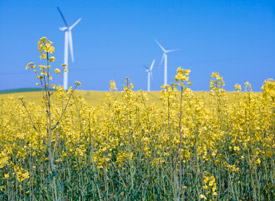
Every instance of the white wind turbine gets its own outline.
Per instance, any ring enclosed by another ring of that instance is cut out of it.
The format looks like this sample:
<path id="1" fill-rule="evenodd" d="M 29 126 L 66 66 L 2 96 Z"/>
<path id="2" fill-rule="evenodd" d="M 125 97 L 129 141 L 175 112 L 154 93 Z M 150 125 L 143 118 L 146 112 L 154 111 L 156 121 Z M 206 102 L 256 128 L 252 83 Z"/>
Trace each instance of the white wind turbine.
<path id="1" fill-rule="evenodd" d="M 149 93 L 150 89 L 150 78 L 152 78 L 152 70 L 154 66 L 155 62 L 155 59 L 153 59 L 152 64 L 151 63 L 150 67 L 149 69 L 147 66 L 145 66 L 147 74 L 148 72 L 148 77 L 147 90 Z"/>
<path id="2" fill-rule="evenodd" d="M 80 17 L 73 25 L 69 26 L 69 25 L 66 20 L 59 7 L 57 7 L 58 10 L 66 26 L 64 27 L 59 28 L 60 30 L 65 32 L 65 36 L 64 53 L 64 64 L 68 65 L 68 45 L 70 48 L 70 52 L 72 60 L 73 63 L 74 61 L 73 48 L 72 35 L 71 30 L 78 24 L 81 19 Z M 64 76 L 63 83 L 64 89 L 67 90 L 68 86 L 68 72 L 64 72 Z"/>
<path id="3" fill-rule="evenodd" d="M 167 85 L 167 53 L 173 52 L 178 50 L 180 49 L 176 49 L 168 50 L 164 49 L 164 47 L 156 40 L 155 40 L 156 42 L 162 50 L 163 52 L 163 53 L 160 64 L 161 64 L 164 59 L 164 85 Z"/>

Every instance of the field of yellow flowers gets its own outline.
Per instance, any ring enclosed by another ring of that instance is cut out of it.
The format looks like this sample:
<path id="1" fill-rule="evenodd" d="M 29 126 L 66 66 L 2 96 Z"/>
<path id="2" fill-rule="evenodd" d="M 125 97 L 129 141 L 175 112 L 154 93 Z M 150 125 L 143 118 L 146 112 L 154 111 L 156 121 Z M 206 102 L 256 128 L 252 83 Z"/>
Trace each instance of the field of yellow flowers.
<path id="1" fill-rule="evenodd" d="M 174 84 L 163 86 L 160 105 L 148 100 L 147 93 L 141 90 L 134 93 L 132 84 L 127 77 L 123 92 L 117 92 L 115 82 L 110 82 L 110 90 L 101 104 L 97 106 L 89 106 L 83 98 L 74 94 L 74 89 L 82 84 L 77 81 L 75 88 L 70 88 L 67 92 L 53 83 L 50 72 L 54 57 L 49 55 L 55 51 L 49 39 L 42 38 L 38 43 L 42 61 L 48 64 L 39 66 L 40 70 L 31 62 L 26 66 L 34 71 L 43 90 L 41 94 L 42 100 L 41 104 L 19 99 L 0 100 L 0 200 L 275 200 L 275 81 L 271 79 L 265 81 L 261 93 L 253 93 L 250 83 L 246 82 L 242 93 L 240 85 L 236 84 L 233 100 L 229 102 L 225 91 L 223 78 L 216 72 L 211 75 L 209 96 L 196 96 L 187 85 L 191 85 L 188 75 L 191 71 L 178 68 Z M 55 69 L 55 73 L 61 75 L 68 67 L 63 65 L 63 70 Z M 56 91 L 49 90 L 51 85 Z"/>

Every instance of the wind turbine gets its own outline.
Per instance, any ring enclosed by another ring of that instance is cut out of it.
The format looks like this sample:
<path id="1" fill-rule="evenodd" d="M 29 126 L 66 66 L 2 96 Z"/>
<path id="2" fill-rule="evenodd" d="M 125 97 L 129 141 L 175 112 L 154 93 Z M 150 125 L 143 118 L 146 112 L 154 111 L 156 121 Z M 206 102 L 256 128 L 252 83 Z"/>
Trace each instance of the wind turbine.
<path id="1" fill-rule="evenodd" d="M 178 50 L 180 49 L 176 49 L 168 50 L 164 49 L 164 48 L 156 39 L 155 41 L 161 49 L 162 49 L 163 53 L 160 64 L 160 66 L 162 62 L 164 59 L 164 85 L 167 85 L 167 53 L 173 52 Z"/>
<path id="2" fill-rule="evenodd" d="M 68 46 L 70 47 L 70 51 L 72 62 L 74 62 L 73 48 L 72 35 L 71 30 L 78 24 L 81 19 L 80 17 L 73 25 L 69 26 L 69 25 L 66 20 L 64 16 L 59 7 L 57 7 L 58 10 L 66 26 L 64 27 L 59 28 L 60 30 L 65 32 L 65 36 L 64 53 L 64 64 L 68 65 Z M 64 89 L 67 90 L 68 88 L 68 72 L 64 72 L 64 76 L 63 83 Z"/>
<path id="3" fill-rule="evenodd" d="M 150 78 L 152 78 L 152 70 L 154 66 L 155 62 L 155 59 L 153 59 L 152 64 L 151 63 L 150 67 L 149 69 L 147 66 L 145 66 L 147 74 L 148 72 L 148 77 L 147 90 L 149 93 L 150 89 Z"/>

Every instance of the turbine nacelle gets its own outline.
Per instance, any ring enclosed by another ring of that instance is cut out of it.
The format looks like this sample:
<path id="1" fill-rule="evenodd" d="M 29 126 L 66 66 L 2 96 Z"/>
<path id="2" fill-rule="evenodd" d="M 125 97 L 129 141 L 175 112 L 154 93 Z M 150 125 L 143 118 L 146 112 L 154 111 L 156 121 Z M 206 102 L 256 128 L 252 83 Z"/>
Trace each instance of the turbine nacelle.
<path id="1" fill-rule="evenodd" d="M 155 41 L 162 50 L 164 53 L 165 54 L 172 52 L 178 51 L 181 49 L 176 49 L 166 50 L 156 39 Z"/>
<path id="2" fill-rule="evenodd" d="M 71 31 L 81 20 L 81 18 L 79 18 L 73 25 L 69 27 L 70 26 L 64 27 L 60 27 L 59 30 L 62 31 Z"/>
<path id="3" fill-rule="evenodd" d="M 143 66 L 147 69 L 144 71 L 148 72 L 152 72 L 155 62 L 155 59 L 153 59 L 152 64 L 151 62 L 150 68 L 145 65 Z"/>

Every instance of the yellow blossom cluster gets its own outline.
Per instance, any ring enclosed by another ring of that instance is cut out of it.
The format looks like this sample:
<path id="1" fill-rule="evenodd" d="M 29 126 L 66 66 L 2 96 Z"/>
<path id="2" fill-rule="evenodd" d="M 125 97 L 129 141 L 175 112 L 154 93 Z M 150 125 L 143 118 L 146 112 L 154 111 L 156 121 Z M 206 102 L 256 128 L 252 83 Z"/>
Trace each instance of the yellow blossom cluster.
<path id="1" fill-rule="evenodd" d="M 176 82 L 180 81 L 179 85 L 182 86 L 183 86 L 183 82 L 186 81 L 187 81 L 188 86 L 189 85 L 192 85 L 190 81 L 188 76 L 191 71 L 190 69 L 182 69 L 180 66 L 177 70 L 177 75 L 175 77 Z"/>
<path id="2" fill-rule="evenodd" d="M 47 52 L 51 54 L 54 53 L 55 48 L 54 47 L 53 45 L 52 47 L 52 41 L 48 40 L 47 37 L 43 37 L 39 40 L 38 45 L 38 50 L 40 54 L 41 54 L 40 59 L 45 59 L 47 58 L 47 54 L 46 54 Z M 54 58 L 53 56 L 53 60 L 54 62 Z"/>
<path id="3" fill-rule="evenodd" d="M 51 65 L 49 64 L 55 61 L 55 57 L 49 55 L 54 53 L 54 46 L 52 45 L 52 41 L 49 40 L 45 37 L 41 37 L 38 43 L 38 50 L 40 54 L 40 59 L 42 60 L 46 60 L 46 65 L 39 65 L 39 67 L 40 73 L 37 73 L 36 66 L 33 62 L 28 63 L 26 67 L 26 69 L 33 69 L 37 79 L 38 79 L 40 83 L 36 83 L 36 86 L 40 86 L 39 85 L 43 88 L 46 88 L 50 86 L 50 80 L 54 79 L 50 73 L 50 71 Z M 61 76 L 63 72 L 68 72 L 68 67 L 66 64 L 62 64 L 63 69 L 62 71 L 58 68 L 57 68 L 54 70 L 56 74 L 62 73 L 59 75 Z M 52 84 L 52 88 L 55 89 L 55 88 L 58 83 L 56 84 Z M 78 83 L 78 86 L 81 86 L 81 84 Z"/>
<path id="4" fill-rule="evenodd" d="M 205 189 L 207 197 L 209 194 L 215 197 L 216 195 L 217 197 L 217 194 L 216 189 L 217 191 L 216 181 L 215 177 L 210 175 L 206 170 L 204 173 L 203 182 L 204 186 L 203 184 L 203 189 Z"/>
<path id="5" fill-rule="evenodd" d="M 273 99 L 275 98 L 275 80 L 271 79 L 267 79 L 269 80 L 264 81 L 264 84 L 262 88 L 264 96 L 267 97 L 269 96 L 270 97 Z"/>

